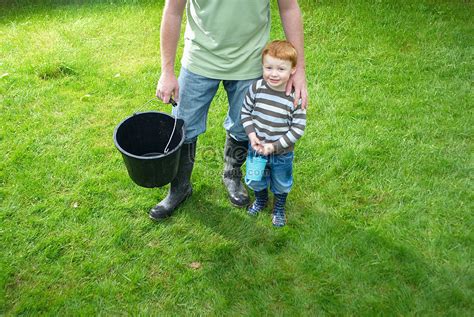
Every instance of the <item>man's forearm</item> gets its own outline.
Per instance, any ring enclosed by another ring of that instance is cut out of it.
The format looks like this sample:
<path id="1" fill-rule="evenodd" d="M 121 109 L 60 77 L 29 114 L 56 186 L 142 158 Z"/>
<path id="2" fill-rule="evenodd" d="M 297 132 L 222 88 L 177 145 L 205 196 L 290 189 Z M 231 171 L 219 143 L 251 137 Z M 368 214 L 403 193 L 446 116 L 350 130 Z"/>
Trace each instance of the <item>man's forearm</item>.
<path id="1" fill-rule="evenodd" d="M 181 28 L 181 24 L 183 12 L 186 2 L 185 0 L 168 0 L 165 6 L 162 19 L 160 32 L 161 42 L 160 40 L 161 63 L 161 69 L 162 73 L 174 73 L 174 69 L 177 49 Z"/>
<path id="2" fill-rule="evenodd" d="M 287 40 L 294 46 L 297 51 L 297 67 L 303 70 L 305 69 L 304 46 L 304 39 L 303 26 L 302 21 L 301 12 L 296 0 L 279 0 L 279 9 L 283 27 Z"/>

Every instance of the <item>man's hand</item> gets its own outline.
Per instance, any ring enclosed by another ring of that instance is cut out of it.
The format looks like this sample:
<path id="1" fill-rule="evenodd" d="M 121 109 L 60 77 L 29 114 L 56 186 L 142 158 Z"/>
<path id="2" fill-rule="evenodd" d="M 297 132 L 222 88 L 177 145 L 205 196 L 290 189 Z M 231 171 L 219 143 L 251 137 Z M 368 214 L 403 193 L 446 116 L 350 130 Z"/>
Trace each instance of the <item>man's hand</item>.
<path id="1" fill-rule="evenodd" d="M 306 109 L 308 103 L 307 86 L 305 73 L 304 69 L 297 68 L 296 72 L 291 76 L 287 84 L 286 89 L 286 94 L 289 96 L 293 88 L 295 92 L 294 105 L 296 107 L 300 98 L 302 102 L 302 109 Z"/>
<path id="2" fill-rule="evenodd" d="M 256 135 L 256 134 L 257 133 L 253 132 L 248 135 L 251 146 L 255 151 L 259 152 L 263 150 L 263 147 L 261 142 Z"/>
<path id="3" fill-rule="evenodd" d="M 179 99 L 179 85 L 176 76 L 173 74 L 175 73 L 167 74 L 162 73 L 158 82 L 156 92 L 156 96 L 160 99 L 165 103 L 169 103 L 170 97 L 173 97 L 178 103 Z"/>

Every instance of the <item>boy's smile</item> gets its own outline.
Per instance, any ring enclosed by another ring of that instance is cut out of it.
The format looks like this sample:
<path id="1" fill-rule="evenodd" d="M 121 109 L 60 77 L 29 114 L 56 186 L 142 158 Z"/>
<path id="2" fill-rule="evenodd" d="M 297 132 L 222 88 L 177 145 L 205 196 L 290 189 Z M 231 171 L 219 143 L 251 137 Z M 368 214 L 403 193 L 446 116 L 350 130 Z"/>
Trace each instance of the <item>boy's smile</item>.
<path id="1" fill-rule="evenodd" d="M 273 89 L 279 91 L 285 91 L 287 83 L 290 77 L 294 73 L 296 69 L 292 67 L 291 61 L 279 59 L 266 54 L 263 59 L 263 78 L 268 85 Z"/>

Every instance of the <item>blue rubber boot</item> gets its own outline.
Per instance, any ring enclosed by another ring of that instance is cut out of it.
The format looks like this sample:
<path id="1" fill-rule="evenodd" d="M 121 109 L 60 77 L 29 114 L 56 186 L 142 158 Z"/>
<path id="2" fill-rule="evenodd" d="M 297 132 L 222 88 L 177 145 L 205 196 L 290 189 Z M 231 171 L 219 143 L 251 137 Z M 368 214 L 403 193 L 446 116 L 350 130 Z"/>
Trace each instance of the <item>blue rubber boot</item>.
<path id="1" fill-rule="evenodd" d="M 274 208 L 273 212 L 273 216 L 272 220 L 273 226 L 277 227 L 281 227 L 285 226 L 286 222 L 285 209 L 285 205 L 288 194 L 284 193 L 285 194 L 275 194 Z"/>
<path id="2" fill-rule="evenodd" d="M 252 205 L 248 208 L 248 214 L 252 216 L 255 216 L 262 210 L 266 207 L 268 200 L 268 193 L 267 189 L 265 189 L 261 191 L 255 191 L 255 198 L 256 198 Z"/>

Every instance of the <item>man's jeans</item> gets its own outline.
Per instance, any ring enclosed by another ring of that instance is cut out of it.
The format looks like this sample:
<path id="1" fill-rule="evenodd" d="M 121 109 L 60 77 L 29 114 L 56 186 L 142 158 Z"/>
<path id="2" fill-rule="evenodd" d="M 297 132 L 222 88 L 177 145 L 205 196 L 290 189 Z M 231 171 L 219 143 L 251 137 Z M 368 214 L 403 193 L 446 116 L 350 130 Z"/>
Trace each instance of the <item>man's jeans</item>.
<path id="1" fill-rule="evenodd" d="M 255 191 L 261 191 L 268 188 L 269 184 L 271 191 L 275 194 L 282 194 L 290 192 L 293 182 L 293 161 L 294 155 L 293 151 L 285 154 L 270 155 L 266 157 L 268 161 L 262 178 L 260 181 L 256 181 L 245 179 L 245 181 L 248 187 Z M 255 156 L 256 153 L 249 144 L 249 148 L 247 160 Z"/>
<path id="2" fill-rule="evenodd" d="M 245 80 L 221 80 L 209 78 L 195 74 L 182 67 L 180 73 L 178 80 L 180 88 L 179 93 L 179 102 L 177 107 L 173 108 L 173 114 L 179 118 L 184 120 L 186 129 L 185 134 L 185 143 L 190 143 L 196 140 L 198 136 L 206 131 L 207 117 L 210 104 L 218 89 L 220 82 L 222 81 L 228 97 L 229 105 L 228 113 L 224 122 L 224 127 L 233 138 L 238 141 L 247 141 L 248 139 L 241 123 L 240 115 L 245 95 L 250 85 L 257 79 Z"/>

